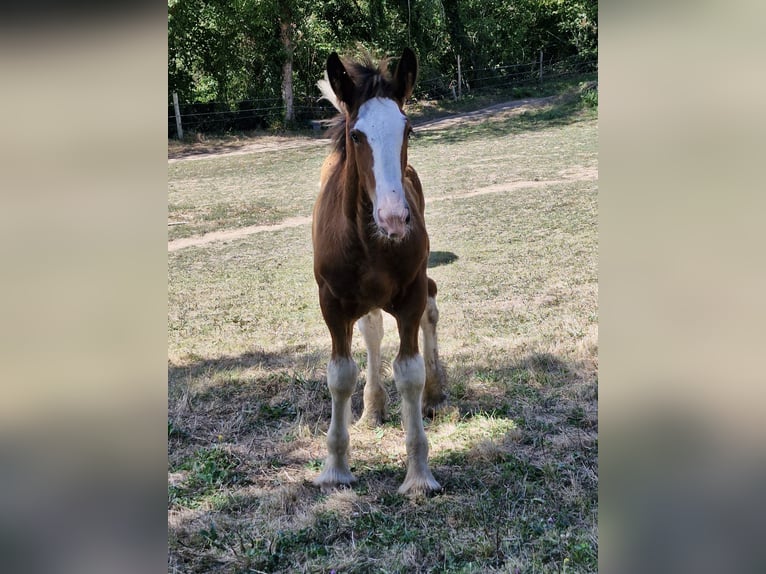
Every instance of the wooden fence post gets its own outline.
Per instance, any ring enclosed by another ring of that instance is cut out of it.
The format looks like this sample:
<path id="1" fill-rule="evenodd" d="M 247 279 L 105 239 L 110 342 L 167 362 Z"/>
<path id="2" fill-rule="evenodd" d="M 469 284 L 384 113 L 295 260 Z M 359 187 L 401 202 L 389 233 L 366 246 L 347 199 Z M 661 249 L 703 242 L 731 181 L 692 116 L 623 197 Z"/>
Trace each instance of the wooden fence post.
<path id="1" fill-rule="evenodd" d="M 461 60 L 460 55 L 457 55 L 457 61 L 458 83 L 457 90 L 458 94 L 458 98 L 459 100 L 462 96 L 462 81 Z"/>
<path id="2" fill-rule="evenodd" d="M 181 122 L 181 118 L 179 105 L 177 93 L 175 91 L 173 94 L 173 100 L 175 115 L 177 130 L 177 136 L 179 140 L 183 140 L 183 131 Z"/>
<path id="3" fill-rule="evenodd" d="M 539 82 L 542 83 L 543 79 L 543 51 L 541 48 L 540 52 L 539 63 Z"/>

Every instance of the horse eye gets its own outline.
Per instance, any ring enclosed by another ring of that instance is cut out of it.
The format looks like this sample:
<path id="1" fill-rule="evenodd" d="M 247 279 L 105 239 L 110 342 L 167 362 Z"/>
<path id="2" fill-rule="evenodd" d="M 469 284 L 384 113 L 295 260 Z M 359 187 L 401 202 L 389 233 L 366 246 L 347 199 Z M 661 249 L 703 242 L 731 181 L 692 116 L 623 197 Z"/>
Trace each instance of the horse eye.
<path id="1" fill-rule="evenodd" d="M 352 140 L 355 144 L 358 144 L 359 142 L 359 136 L 357 131 L 355 130 L 350 133 L 350 136 Z"/>

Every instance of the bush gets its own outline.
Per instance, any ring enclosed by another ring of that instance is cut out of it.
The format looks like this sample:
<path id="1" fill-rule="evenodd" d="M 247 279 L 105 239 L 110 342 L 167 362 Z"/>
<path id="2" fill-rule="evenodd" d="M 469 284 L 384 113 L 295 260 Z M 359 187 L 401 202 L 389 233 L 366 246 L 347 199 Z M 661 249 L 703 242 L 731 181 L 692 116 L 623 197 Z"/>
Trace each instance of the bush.
<path id="1" fill-rule="evenodd" d="M 588 107 L 598 107 L 598 86 L 597 82 L 585 82 L 580 84 L 580 97 L 582 102 Z"/>

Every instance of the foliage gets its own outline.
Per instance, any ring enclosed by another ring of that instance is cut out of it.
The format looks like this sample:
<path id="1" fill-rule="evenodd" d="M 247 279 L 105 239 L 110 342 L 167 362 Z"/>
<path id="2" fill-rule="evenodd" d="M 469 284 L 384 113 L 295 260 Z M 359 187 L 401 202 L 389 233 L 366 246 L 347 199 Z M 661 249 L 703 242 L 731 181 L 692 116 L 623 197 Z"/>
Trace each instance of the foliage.
<path id="1" fill-rule="evenodd" d="M 596 83 L 589 83 L 591 84 L 586 84 L 582 87 L 581 96 L 580 94 L 581 99 L 585 105 L 590 107 L 597 108 L 598 106 L 598 89 Z"/>
<path id="2" fill-rule="evenodd" d="M 169 504 L 185 504 L 191 507 L 197 507 L 209 495 L 224 487 L 240 484 L 244 481 L 237 469 L 240 463 L 238 458 L 225 450 L 214 448 L 203 448 L 198 451 L 188 460 L 179 466 L 179 470 L 186 471 L 188 477 L 184 486 L 170 485 L 168 491 Z"/>
<path id="3" fill-rule="evenodd" d="M 375 55 L 398 55 L 405 44 L 413 47 L 420 58 L 421 90 L 447 90 L 437 79 L 455 76 L 457 55 L 461 57 L 468 82 L 480 82 L 488 70 L 521 62 L 534 62 L 542 49 L 547 60 L 575 56 L 593 59 L 597 54 L 597 1 L 591 0 L 332 0 L 317 3 L 303 0 L 168 0 L 168 73 L 169 95 L 177 91 L 182 102 L 232 102 L 251 99 L 270 100 L 278 107 L 281 98 L 282 66 L 287 55 L 280 37 L 281 24 L 287 25 L 293 44 L 293 93 L 316 99 L 315 81 L 322 76 L 325 61 L 330 52 L 354 53 L 360 44 Z M 298 108 L 307 102 L 296 101 Z"/>

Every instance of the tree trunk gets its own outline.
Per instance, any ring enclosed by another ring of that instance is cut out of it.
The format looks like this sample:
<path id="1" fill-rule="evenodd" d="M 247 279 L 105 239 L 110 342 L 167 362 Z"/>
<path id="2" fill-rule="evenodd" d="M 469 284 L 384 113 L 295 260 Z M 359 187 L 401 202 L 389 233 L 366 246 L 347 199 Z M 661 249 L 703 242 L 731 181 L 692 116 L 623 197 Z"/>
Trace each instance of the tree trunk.
<path id="1" fill-rule="evenodd" d="M 285 108 L 285 122 L 292 122 L 295 118 L 294 112 L 293 89 L 293 57 L 294 47 L 292 35 L 292 22 L 285 20 L 280 21 L 281 38 L 285 53 L 285 61 L 282 68 L 282 95 Z"/>

